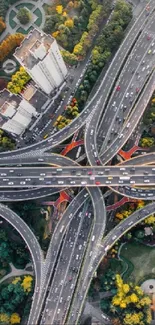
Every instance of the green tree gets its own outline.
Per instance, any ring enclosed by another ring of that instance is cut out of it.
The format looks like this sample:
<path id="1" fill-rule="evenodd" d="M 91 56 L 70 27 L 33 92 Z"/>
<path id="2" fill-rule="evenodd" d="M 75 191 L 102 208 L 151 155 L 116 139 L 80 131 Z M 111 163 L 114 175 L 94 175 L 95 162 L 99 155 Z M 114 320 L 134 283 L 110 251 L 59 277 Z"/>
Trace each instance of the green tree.
<path id="1" fill-rule="evenodd" d="M 28 23 L 30 21 L 31 17 L 31 15 L 28 9 L 24 8 L 20 8 L 17 14 L 17 18 L 20 22 L 20 23 L 24 25 Z"/>

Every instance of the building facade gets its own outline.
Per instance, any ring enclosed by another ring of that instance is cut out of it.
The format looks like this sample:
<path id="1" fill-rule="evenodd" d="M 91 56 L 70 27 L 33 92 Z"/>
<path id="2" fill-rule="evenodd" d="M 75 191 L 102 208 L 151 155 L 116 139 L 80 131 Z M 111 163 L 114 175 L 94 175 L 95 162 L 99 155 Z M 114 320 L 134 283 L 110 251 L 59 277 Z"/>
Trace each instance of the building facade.
<path id="1" fill-rule="evenodd" d="M 27 101 L 23 98 L 18 95 L 13 94 L 11 93 L 6 89 L 4 89 L 4 90 L 0 92 L 0 127 L 1 129 L 10 133 L 15 136 L 20 135 L 22 134 L 29 125 L 31 123 L 32 117 L 36 117 L 38 115 L 36 109 Z"/>
<path id="2" fill-rule="evenodd" d="M 39 87 L 48 95 L 54 90 L 64 83 L 67 73 L 67 69 L 61 54 L 57 43 L 55 39 L 49 35 L 48 35 L 43 32 L 36 29 L 33 29 L 22 42 L 20 46 L 16 50 L 14 54 L 15 57 L 21 65 L 25 68 L 27 72 Z"/>

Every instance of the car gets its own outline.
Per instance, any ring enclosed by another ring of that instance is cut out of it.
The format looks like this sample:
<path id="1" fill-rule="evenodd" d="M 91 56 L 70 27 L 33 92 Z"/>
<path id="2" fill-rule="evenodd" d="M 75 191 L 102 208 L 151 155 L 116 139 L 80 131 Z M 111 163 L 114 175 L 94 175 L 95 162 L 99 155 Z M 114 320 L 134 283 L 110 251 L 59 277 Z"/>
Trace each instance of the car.
<path id="1" fill-rule="evenodd" d="M 47 174 L 43 173 L 40 173 L 40 176 L 45 176 Z"/>
<path id="2" fill-rule="evenodd" d="M 93 128 L 90 133 L 92 136 L 94 132 Z"/>
<path id="3" fill-rule="evenodd" d="M 22 174 L 21 173 L 17 173 L 17 176 L 22 176 Z"/>
<path id="4" fill-rule="evenodd" d="M 92 175 L 92 171 L 88 171 L 88 175 Z"/>
<path id="5" fill-rule="evenodd" d="M 14 183 L 12 182 L 8 182 L 8 185 L 14 185 Z"/>
<path id="6" fill-rule="evenodd" d="M 70 181 L 70 184 L 75 184 L 75 181 Z"/>
<path id="7" fill-rule="evenodd" d="M 116 88 L 117 91 L 120 91 L 120 87 L 119 84 Z"/>
<path id="8" fill-rule="evenodd" d="M 130 93 L 126 93 L 126 96 L 124 97 L 128 98 L 129 94 Z"/>
<path id="9" fill-rule="evenodd" d="M 13 170 L 9 170 L 9 172 L 13 173 L 15 171 Z"/>
<path id="10" fill-rule="evenodd" d="M 28 181 L 31 181 L 31 178 L 27 178 L 24 180 Z"/>
<path id="11" fill-rule="evenodd" d="M 20 183 L 21 185 L 25 185 L 27 183 L 25 181 L 21 181 Z"/>
<path id="12" fill-rule="evenodd" d="M 108 184 L 111 184 L 111 181 L 107 181 L 104 183 Z"/>
<path id="13" fill-rule="evenodd" d="M 123 134 L 120 134 L 118 138 L 119 138 L 119 139 L 123 137 Z"/>
<path id="14" fill-rule="evenodd" d="M 136 88 L 136 93 L 140 92 L 139 91 L 139 88 Z"/>
<path id="15" fill-rule="evenodd" d="M 58 184 L 64 184 L 64 181 L 58 181 Z"/>
<path id="16" fill-rule="evenodd" d="M 145 70 L 145 65 L 142 69 L 142 72 L 146 71 Z"/>
<path id="17" fill-rule="evenodd" d="M 123 180 L 119 180 L 118 182 L 119 184 L 123 184 Z"/>
<path id="18" fill-rule="evenodd" d="M 152 52 L 151 48 L 148 52 L 148 54 L 151 54 Z"/>
<path id="19" fill-rule="evenodd" d="M 151 38 L 151 36 L 149 35 L 147 35 L 147 40 L 150 40 Z"/>
<path id="20" fill-rule="evenodd" d="M 100 185 L 102 183 L 100 181 L 96 181 L 95 183 L 96 185 Z"/>
<path id="21" fill-rule="evenodd" d="M 112 105 L 113 106 L 117 105 L 116 104 L 116 101 L 114 101 Z"/>
<path id="22" fill-rule="evenodd" d="M 132 180 L 131 179 L 130 184 L 135 184 L 135 182 L 136 181 Z"/>
<path id="23" fill-rule="evenodd" d="M 144 183 L 149 183 L 150 181 L 151 180 L 148 179 L 144 180 Z"/>
<path id="24" fill-rule="evenodd" d="M 4 173 L 1 173 L 1 176 L 6 176 L 8 174 Z"/>
<path id="25" fill-rule="evenodd" d="M 81 185 L 86 185 L 88 183 L 85 181 L 81 181 Z"/>
<path id="26" fill-rule="evenodd" d="M 100 161 L 98 160 L 96 160 L 97 165 L 100 165 Z"/>
<path id="27" fill-rule="evenodd" d="M 38 161 L 43 162 L 44 160 L 45 159 L 39 158 L 38 157 Z"/>

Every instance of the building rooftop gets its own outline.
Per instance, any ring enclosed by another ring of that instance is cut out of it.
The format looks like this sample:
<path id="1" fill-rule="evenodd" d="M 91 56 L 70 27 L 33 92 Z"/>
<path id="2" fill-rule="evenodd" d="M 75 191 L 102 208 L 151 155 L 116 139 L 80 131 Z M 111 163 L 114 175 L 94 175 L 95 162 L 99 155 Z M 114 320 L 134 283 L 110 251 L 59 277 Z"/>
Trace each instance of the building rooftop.
<path id="1" fill-rule="evenodd" d="M 43 59 L 44 57 L 48 52 L 54 40 L 53 36 L 48 35 L 43 32 L 36 29 L 34 29 L 30 31 L 30 33 L 24 39 L 21 43 L 20 47 L 16 48 L 14 55 L 17 59 L 17 60 L 22 61 L 22 64 L 29 69 L 32 69 L 35 64 L 37 64 L 38 61 Z"/>
<path id="2" fill-rule="evenodd" d="M 30 83 L 24 90 L 22 93 L 23 98 L 25 98 L 39 113 L 41 110 L 41 109 L 48 99 L 48 97 L 41 91 L 37 89 Z"/>
<path id="3" fill-rule="evenodd" d="M 6 110 L 16 109 L 19 105 L 19 104 L 21 101 L 21 97 L 13 94 L 11 93 L 6 89 L 5 89 L 1 91 L 0 92 L 0 113 L 5 115 Z"/>

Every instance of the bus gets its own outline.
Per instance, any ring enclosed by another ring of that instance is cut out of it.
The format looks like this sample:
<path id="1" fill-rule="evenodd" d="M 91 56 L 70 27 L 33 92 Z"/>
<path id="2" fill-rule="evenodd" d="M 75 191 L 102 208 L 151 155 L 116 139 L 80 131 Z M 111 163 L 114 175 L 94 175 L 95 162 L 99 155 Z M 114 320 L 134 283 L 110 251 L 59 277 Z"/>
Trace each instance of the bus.
<path id="1" fill-rule="evenodd" d="M 130 180 L 130 176 L 123 176 L 118 178 L 121 180 Z"/>
<path id="2" fill-rule="evenodd" d="M 65 226 L 63 225 L 60 230 L 60 233 L 62 233 Z"/>
<path id="3" fill-rule="evenodd" d="M 76 159 L 79 158 L 81 151 L 82 147 L 80 146 L 77 151 L 76 155 Z"/>

